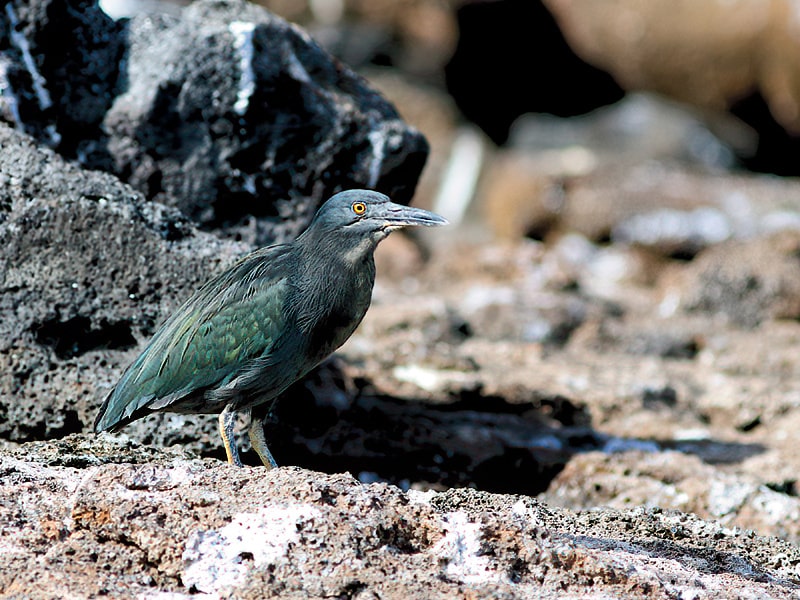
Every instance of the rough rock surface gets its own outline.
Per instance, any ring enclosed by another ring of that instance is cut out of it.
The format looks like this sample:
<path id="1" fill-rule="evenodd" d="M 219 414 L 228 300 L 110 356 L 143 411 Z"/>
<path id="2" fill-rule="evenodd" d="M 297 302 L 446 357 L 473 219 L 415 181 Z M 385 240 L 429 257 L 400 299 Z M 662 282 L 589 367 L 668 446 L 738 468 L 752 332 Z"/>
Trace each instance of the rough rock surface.
<path id="1" fill-rule="evenodd" d="M 305 32 L 257 6 L 240 0 L 195 2 L 178 17 L 138 16 L 122 25 L 106 17 L 93 2 L 83 2 L 64 16 L 66 4 L 44 0 L 9 3 L 17 22 L 11 42 L 1 47 L 5 76 L 2 108 L 6 119 L 86 166 L 113 172 L 147 197 L 178 208 L 206 228 L 226 227 L 226 232 L 259 244 L 293 238 L 307 225 L 320 203 L 338 190 L 355 187 L 377 188 L 401 202 L 409 202 L 428 152 L 424 137 L 401 120 L 392 106 L 360 77 L 324 52 Z M 75 46 L 75 36 L 88 41 Z M 54 30 L 73 32 L 68 38 Z"/>
<path id="2" fill-rule="evenodd" d="M 248 248 L 242 244 L 224 241 L 200 231 L 176 210 L 145 200 L 142 195 L 110 175 L 80 169 L 7 126 L 0 124 L 0 337 L 0 436 L 7 440 L 45 439 L 80 430 L 92 421 L 102 389 L 109 389 L 136 349 L 186 296 L 216 271 L 228 265 Z"/>
<path id="3" fill-rule="evenodd" d="M 32 135 L 49 146 L 56 147 L 65 154 L 74 156 L 78 147 L 100 136 L 100 127 L 105 114 L 124 82 L 120 77 L 119 66 L 125 54 L 124 25 L 111 20 L 94 1 L 66 3 L 56 0 L 6 1 L 0 21 L 0 86 L 3 90 L 0 111 L 3 120 Z"/>
<path id="4" fill-rule="evenodd" d="M 31 444 L 0 458 L 0 546 L 5 560 L 0 568 L 0 591 L 8 598 L 87 597 L 189 597 L 200 593 L 239 598 L 406 597 L 412 598 L 487 597 L 669 598 L 691 594 L 708 598 L 728 598 L 733 588 L 751 597 L 792 598 L 800 592 L 800 550 L 791 544 L 675 512 L 642 508 L 576 513 L 546 506 L 528 497 L 496 495 L 465 489 L 436 493 L 404 492 L 382 483 L 363 485 L 348 475 L 325 475 L 296 468 L 235 469 L 217 462 L 120 446 L 110 439 L 73 436 L 59 442 L 55 453 L 51 445 Z"/>

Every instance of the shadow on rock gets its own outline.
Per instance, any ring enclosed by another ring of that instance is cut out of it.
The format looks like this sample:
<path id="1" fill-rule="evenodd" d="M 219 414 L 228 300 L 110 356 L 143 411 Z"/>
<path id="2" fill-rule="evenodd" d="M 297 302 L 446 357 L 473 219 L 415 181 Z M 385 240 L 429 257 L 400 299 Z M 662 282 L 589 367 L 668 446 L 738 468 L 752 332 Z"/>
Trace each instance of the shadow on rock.
<path id="1" fill-rule="evenodd" d="M 751 457 L 764 453 L 767 449 L 762 443 L 745 443 L 727 442 L 708 439 L 707 440 L 665 441 L 660 444 L 662 449 L 669 449 L 696 456 L 708 465 L 720 465 L 740 463 Z"/>
<path id="2" fill-rule="evenodd" d="M 587 408 L 579 403 L 559 396 L 533 398 L 528 403 L 512 403 L 500 397 L 484 396 L 479 392 L 463 393 L 446 403 L 414 402 L 378 394 L 365 380 L 351 380 L 331 361 L 318 368 L 306 382 L 295 385 L 277 403 L 266 426 L 266 434 L 278 462 L 330 473 L 350 471 L 362 482 L 387 481 L 407 490 L 410 486 L 428 488 L 472 487 L 492 492 L 537 495 L 544 491 L 575 454 L 593 451 L 615 453 L 636 448 L 657 452 L 670 448 L 693 454 L 709 464 L 734 463 L 765 451 L 761 444 L 741 444 L 711 440 L 676 442 L 612 437 L 593 429 Z M 244 462 L 251 465 L 261 464 L 253 452 L 248 452 Z M 207 455 L 225 460 L 221 447 Z"/>

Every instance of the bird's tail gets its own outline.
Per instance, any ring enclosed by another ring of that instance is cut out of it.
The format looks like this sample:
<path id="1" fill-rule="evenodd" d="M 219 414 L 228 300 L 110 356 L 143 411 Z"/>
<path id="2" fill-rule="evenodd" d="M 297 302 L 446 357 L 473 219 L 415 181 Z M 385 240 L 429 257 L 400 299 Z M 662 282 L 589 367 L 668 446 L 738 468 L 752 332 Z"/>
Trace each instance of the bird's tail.
<path id="1" fill-rule="evenodd" d="M 153 400 L 152 396 L 138 398 L 133 402 L 127 401 L 123 396 L 125 389 L 124 379 L 108 394 L 100 408 L 94 423 L 94 432 L 101 432 L 107 431 L 112 432 L 118 431 L 131 422 L 152 412 L 151 405 Z"/>
<path id="2" fill-rule="evenodd" d="M 119 415 L 115 415 L 109 408 L 111 400 L 116 390 L 116 387 L 108 394 L 100 408 L 94 423 L 94 432 L 115 431 L 125 425 L 120 423 Z"/>

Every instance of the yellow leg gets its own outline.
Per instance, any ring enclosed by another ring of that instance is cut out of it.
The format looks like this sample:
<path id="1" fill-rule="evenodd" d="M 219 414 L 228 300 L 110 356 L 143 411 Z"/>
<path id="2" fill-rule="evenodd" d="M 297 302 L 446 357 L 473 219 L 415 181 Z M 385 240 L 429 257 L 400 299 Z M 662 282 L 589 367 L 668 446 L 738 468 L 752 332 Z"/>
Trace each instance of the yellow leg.
<path id="1" fill-rule="evenodd" d="M 266 468 L 270 469 L 278 466 L 267 446 L 266 440 L 264 435 L 263 420 L 251 412 L 251 418 L 248 430 L 248 435 L 253 449 L 258 455 Z"/>
<path id="2" fill-rule="evenodd" d="M 237 415 L 237 411 L 233 410 L 230 405 L 226 405 L 225 409 L 219 414 L 219 427 L 220 433 L 226 452 L 228 463 L 239 467 L 243 467 L 237 448 L 234 433 L 235 422 Z"/>

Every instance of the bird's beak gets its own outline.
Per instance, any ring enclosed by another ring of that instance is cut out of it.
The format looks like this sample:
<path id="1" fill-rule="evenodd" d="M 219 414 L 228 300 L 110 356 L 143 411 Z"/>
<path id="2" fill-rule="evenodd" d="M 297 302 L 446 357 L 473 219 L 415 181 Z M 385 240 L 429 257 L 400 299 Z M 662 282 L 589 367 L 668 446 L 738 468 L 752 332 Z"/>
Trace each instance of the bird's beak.
<path id="1" fill-rule="evenodd" d="M 406 206 L 394 203 L 388 203 L 382 206 L 381 214 L 375 216 L 378 219 L 384 221 L 383 228 L 389 230 L 407 226 L 440 226 L 448 224 L 448 221 L 442 217 L 432 212 L 423 209 Z"/>

